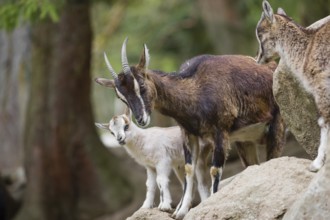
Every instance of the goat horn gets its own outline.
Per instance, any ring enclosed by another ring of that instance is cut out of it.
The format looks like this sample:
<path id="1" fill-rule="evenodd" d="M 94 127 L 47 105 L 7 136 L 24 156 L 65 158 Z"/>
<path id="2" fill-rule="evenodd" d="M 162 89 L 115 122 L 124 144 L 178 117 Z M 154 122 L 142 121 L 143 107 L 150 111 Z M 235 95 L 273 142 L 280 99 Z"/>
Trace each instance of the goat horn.
<path id="1" fill-rule="evenodd" d="M 104 58 L 107 66 L 111 74 L 114 79 L 118 79 L 116 78 L 118 77 L 116 73 L 112 67 L 109 61 L 105 52 L 104 53 Z"/>
<path id="2" fill-rule="evenodd" d="M 126 51 L 126 45 L 128 40 L 127 36 L 122 46 L 121 56 L 122 62 L 122 66 L 124 74 L 129 74 L 131 73 L 130 66 L 129 67 Z"/>

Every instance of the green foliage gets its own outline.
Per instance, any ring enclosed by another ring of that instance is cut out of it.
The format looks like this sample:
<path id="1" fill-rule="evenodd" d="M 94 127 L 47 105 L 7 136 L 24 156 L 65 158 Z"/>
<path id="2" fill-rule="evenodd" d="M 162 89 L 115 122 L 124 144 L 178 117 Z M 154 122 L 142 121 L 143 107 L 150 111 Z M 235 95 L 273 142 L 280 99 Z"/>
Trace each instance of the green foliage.
<path id="1" fill-rule="evenodd" d="M 262 0 L 228 0 L 224 1 L 216 0 L 168 0 L 164 1 L 146 0 L 132 1 L 128 0 L 112 1 L 108 4 L 103 0 L 94 0 L 92 8 L 92 18 L 94 34 L 92 71 L 94 77 L 110 77 L 103 59 L 103 52 L 106 51 L 112 65 L 117 72 L 121 72 L 120 52 L 124 37 L 129 37 L 127 52 L 129 63 L 134 65 L 138 62 L 142 49 L 143 43 L 147 44 L 151 56 L 150 69 L 158 69 L 169 72 L 176 71 L 182 62 L 196 55 L 221 53 L 216 50 L 217 47 L 221 48 L 225 45 L 232 45 L 226 53 L 256 55 L 258 44 L 255 35 L 255 28 L 262 12 Z M 278 7 L 282 7 L 289 16 L 302 25 L 308 25 L 329 14 L 329 0 L 315 0 L 312 5 L 310 0 L 268 0 L 276 13 Z M 114 93 L 93 83 L 94 88 L 94 96 L 93 101 L 102 100 L 96 109 L 96 117 L 102 121 L 106 121 L 114 112 L 116 99 Z M 211 29 L 207 27 L 210 21 L 205 19 L 201 9 L 201 2 L 208 4 L 221 2 L 224 4 L 213 4 L 217 7 L 228 6 L 223 16 L 213 16 L 213 19 L 224 19 L 219 22 L 215 22 L 212 28 L 218 31 L 213 40 Z M 221 39 L 221 33 L 227 33 L 227 39 Z"/>
<path id="2" fill-rule="evenodd" d="M 32 22 L 49 18 L 53 21 L 57 21 L 59 19 L 58 12 L 59 8 L 63 1 L 58 1 L 55 3 L 50 0 L 17 0 L 15 1 L 6 1 L 0 5 L 0 18 L 1 16 L 0 24 L 0 28 L 8 30 L 12 29 L 19 25 L 20 22 L 28 21 L 32 21 Z"/>

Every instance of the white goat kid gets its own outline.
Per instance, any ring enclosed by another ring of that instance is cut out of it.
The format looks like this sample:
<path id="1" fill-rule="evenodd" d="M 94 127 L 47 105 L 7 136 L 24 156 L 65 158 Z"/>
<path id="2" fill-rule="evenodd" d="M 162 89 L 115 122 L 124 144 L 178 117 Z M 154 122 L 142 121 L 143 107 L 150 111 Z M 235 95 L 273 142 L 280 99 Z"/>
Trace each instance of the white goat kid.
<path id="1" fill-rule="evenodd" d="M 184 178 L 184 166 L 183 139 L 181 130 L 178 126 L 165 128 L 155 127 L 144 129 L 140 128 L 133 123 L 131 119 L 131 112 L 127 107 L 125 114 L 114 116 L 108 124 L 95 123 L 97 127 L 108 130 L 114 135 L 117 140 L 126 150 L 130 156 L 136 160 L 136 162 L 145 167 L 147 171 L 147 178 L 146 185 L 147 187 L 146 198 L 141 208 L 153 208 L 156 188 L 156 182 L 160 191 L 160 203 L 158 208 L 163 211 L 168 211 L 172 210 L 171 203 L 172 201 L 169 189 L 169 177 L 172 169 L 173 169 L 183 188 Z"/>
<path id="2" fill-rule="evenodd" d="M 261 18 L 257 24 L 256 33 L 259 45 L 258 63 L 263 63 L 278 56 L 281 58 L 278 66 L 275 72 L 276 75 L 283 70 L 288 68 L 300 81 L 306 90 L 313 95 L 320 114 L 318 122 L 321 129 L 320 142 L 316 159 L 312 163 L 310 167 L 310 171 L 318 171 L 324 165 L 326 157 L 326 148 L 330 146 L 330 64 L 329 60 L 330 56 L 330 16 L 329 16 L 318 21 L 306 28 L 300 26 L 287 17 L 283 9 L 279 9 L 276 15 L 268 2 L 264 0 L 262 5 L 263 11 Z"/>

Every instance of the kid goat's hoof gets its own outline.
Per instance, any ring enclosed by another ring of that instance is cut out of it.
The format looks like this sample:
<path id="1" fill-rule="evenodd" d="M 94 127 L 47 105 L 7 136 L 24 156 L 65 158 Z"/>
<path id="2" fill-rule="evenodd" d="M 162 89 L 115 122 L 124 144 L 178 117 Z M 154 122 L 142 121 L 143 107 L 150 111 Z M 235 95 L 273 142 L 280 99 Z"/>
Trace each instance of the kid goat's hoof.
<path id="1" fill-rule="evenodd" d="M 162 203 L 162 205 L 161 203 L 158 207 L 159 210 L 166 212 L 172 212 L 173 210 L 171 206 L 172 205 Z"/>

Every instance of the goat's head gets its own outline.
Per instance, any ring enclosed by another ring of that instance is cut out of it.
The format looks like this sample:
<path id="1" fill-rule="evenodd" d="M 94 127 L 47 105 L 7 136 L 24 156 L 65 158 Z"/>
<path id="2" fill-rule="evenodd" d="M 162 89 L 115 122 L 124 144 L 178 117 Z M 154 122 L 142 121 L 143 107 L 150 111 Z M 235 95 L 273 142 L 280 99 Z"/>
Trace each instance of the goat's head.
<path id="1" fill-rule="evenodd" d="M 261 64 L 266 63 L 275 58 L 279 56 L 278 55 L 276 51 L 276 43 L 278 36 L 279 28 L 279 24 L 278 17 L 274 15 L 273 10 L 270 4 L 265 0 L 264 0 L 262 4 L 263 10 L 261 17 L 257 25 L 256 30 L 256 36 L 259 43 L 259 47 L 257 59 L 257 62 Z M 277 12 L 277 14 L 283 15 L 285 16 L 286 15 L 283 9 L 279 8 Z"/>
<path id="2" fill-rule="evenodd" d="M 104 86 L 110 87 L 115 89 L 118 98 L 128 105 L 132 111 L 136 119 L 138 124 L 143 127 L 148 125 L 150 121 L 150 117 L 152 105 L 151 92 L 147 88 L 146 81 L 147 75 L 146 73 L 148 66 L 150 58 L 146 45 L 144 45 L 143 53 L 142 53 L 139 64 L 135 66 L 129 66 L 127 58 L 126 51 L 127 37 L 122 46 L 121 56 L 122 62 L 122 67 L 123 71 L 117 75 L 110 63 L 105 53 L 104 54 L 105 61 L 110 72 L 112 74 L 113 80 L 106 79 L 102 78 L 96 78 L 96 82 Z"/>
<path id="3" fill-rule="evenodd" d="M 131 122 L 131 112 L 129 108 L 126 108 L 125 113 L 121 115 L 115 116 L 111 119 L 109 123 L 95 123 L 96 126 L 103 129 L 110 131 L 113 136 L 115 137 L 119 144 L 123 145 L 126 144 L 127 131 L 129 130 Z"/>

